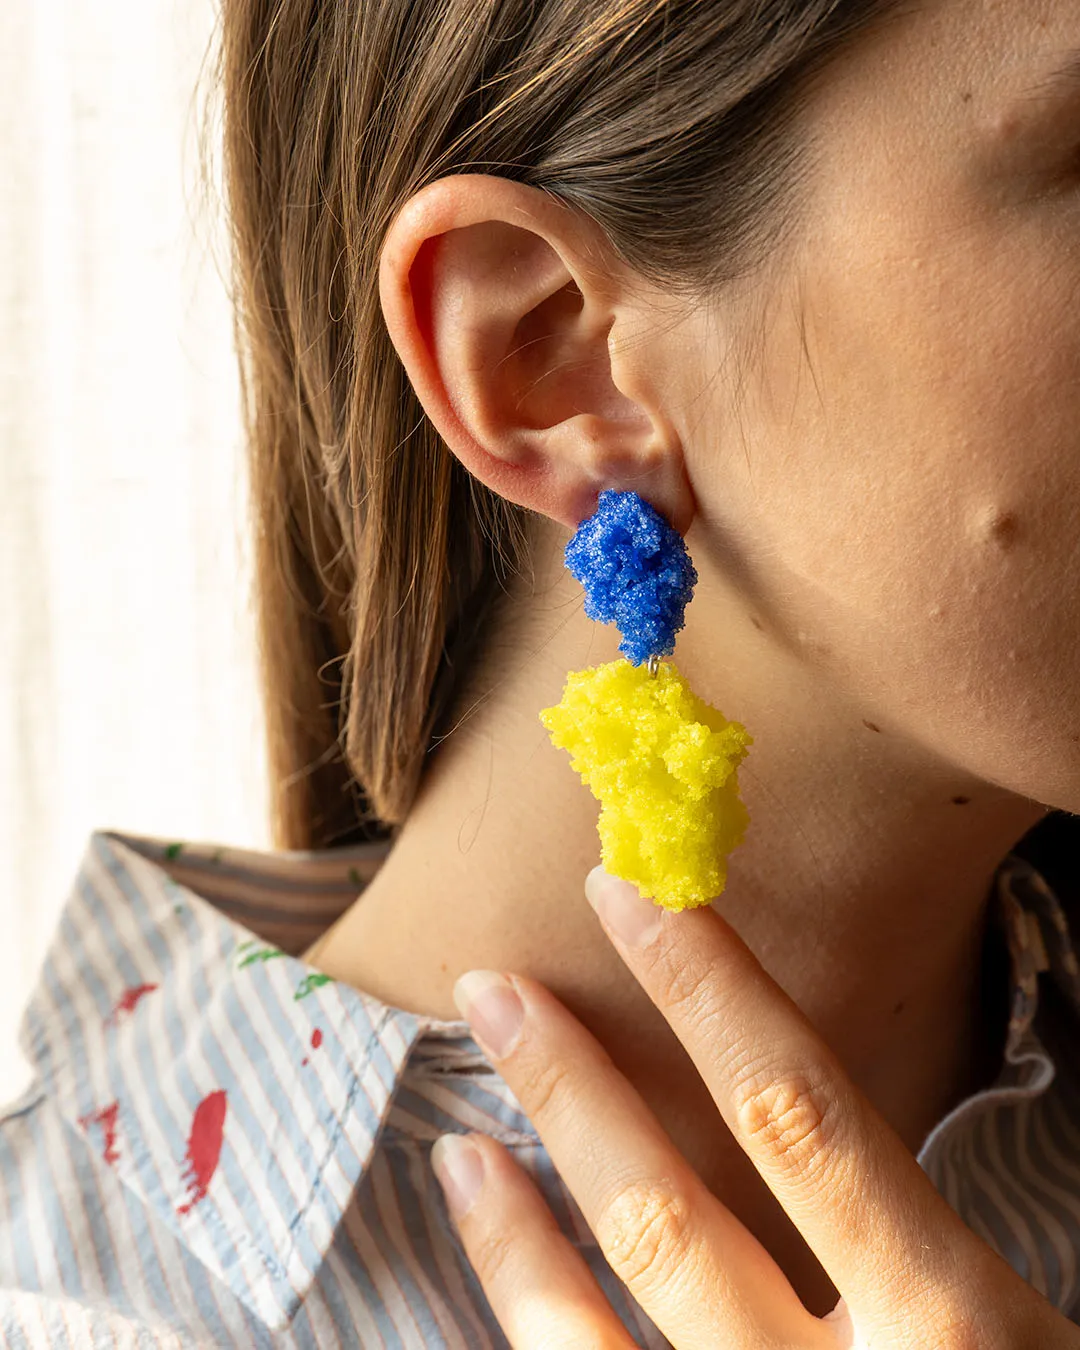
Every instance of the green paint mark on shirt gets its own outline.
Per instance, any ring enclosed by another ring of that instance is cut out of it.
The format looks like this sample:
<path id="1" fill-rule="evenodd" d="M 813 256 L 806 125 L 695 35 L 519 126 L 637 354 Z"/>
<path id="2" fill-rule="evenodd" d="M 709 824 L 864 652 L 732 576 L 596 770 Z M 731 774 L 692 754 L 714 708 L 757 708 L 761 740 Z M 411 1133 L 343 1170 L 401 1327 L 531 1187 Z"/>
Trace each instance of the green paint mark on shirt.
<path id="1" fill-rule="evenodd" d="M 348 876 L 351 883 L 362 890 L 365 884 L 357 869 L 354 866 L 349 868 Z"/>
<path id="2" fill-rule="evenodd" d="M 263 962 L 286 955 L 281 949 L 266 947 L 248 953 L 239 961 L 237 969 L 241 969 L 252 963 L 259 961 Z"/>
<path id="3" fill-rule="evenodd" d="M 332 977 L 320 972 L 311 972 L 301 982 L 294 996 L 294 1001 L 304 998 L 315 989 L 330 982 Z"/>
<path id="4" fill-rule="evenodd" d="M 183 843 L 178 842 L 169 844 L 164 851 L 165 858 L 170 861 L 174 861 L 179 855 L 184 847 Z"/>

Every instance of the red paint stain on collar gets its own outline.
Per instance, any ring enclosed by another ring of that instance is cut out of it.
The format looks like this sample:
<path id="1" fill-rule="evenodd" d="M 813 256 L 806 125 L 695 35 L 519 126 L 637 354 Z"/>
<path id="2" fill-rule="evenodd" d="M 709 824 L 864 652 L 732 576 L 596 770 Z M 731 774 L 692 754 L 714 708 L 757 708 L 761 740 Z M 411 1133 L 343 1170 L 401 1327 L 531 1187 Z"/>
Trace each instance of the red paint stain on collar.
<path id="1" fill-rule="evenodd" d="M 106 1025 L 117 1022 L 122 1014 L 132 1012 L 142 997 L 158 988 L 157 983 L 148 983 L 131 987 L 125 990 L 118 1000 L 107 1020 Z"/>
<path id="2" fill-rule="evenodd" d="M 78 1118 L 78 1122 L 85 1132 L 90 1124 L 100 1124 L 104 1131 L 104 1140 L 103 1159 L 110 1164 L 116 1163 L 119 1156 L 115 1148 L 116 1125 L 118 1109 L 118 1101 L 113 1102 L 97 1111 L 84 1114 Z"/>
<path id="3" fill-rule="evenodd" d="M 189 1196 L 187 1201 L 176 1210 L 178 1214 L 185 1215 L 205 1196 L 219 1161 L 226 1111 L 226 1091 L 222 1089 L 208 1094 L 197 1106 L 193 1117 L 186 1156 L 191 1174 L 187 1181 Z"/>

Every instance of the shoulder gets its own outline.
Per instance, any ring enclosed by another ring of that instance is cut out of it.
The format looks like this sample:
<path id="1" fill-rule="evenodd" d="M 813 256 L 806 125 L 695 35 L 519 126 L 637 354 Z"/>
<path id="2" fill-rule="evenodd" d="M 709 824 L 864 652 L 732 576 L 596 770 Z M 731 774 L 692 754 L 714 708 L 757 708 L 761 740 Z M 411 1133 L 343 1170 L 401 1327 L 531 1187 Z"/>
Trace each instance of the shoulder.
<path id="1" fill-rule="evenodd" d="M 81 1302 L 75 1298 L 22 1289 L 0 1288 L 0 1341 L 7 1350 L 35 1350 L 46 1345 L 52 1350 L 90 1350 L 107 1345 L 113 1350 L 145 1350 L 150 1333 L 156 1350 L 211 1350 L 211 1342 L 195 1340 L 182 1331 L 159 1325 L 150 1328 L 113 1309 Z"/>

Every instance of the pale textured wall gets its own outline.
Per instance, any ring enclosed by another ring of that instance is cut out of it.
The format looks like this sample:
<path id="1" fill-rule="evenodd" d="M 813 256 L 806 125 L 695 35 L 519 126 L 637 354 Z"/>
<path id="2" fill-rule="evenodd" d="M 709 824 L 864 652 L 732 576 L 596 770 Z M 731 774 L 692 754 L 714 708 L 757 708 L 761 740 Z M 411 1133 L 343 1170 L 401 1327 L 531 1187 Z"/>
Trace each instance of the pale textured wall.
<path id="1" fill-rule="evenodd" d="M 3 0 L 0 9 L 0 697 L 0 1102 L 19 1091 L 26 1076 L 14 1042 L 16 1024 L 91 830 L 101 827 L 266 846 L 266 802 L 254 666 L 237 388 L 219 221 L 198 186 L 202 65 L 215 17 L 209 0 Z"/>

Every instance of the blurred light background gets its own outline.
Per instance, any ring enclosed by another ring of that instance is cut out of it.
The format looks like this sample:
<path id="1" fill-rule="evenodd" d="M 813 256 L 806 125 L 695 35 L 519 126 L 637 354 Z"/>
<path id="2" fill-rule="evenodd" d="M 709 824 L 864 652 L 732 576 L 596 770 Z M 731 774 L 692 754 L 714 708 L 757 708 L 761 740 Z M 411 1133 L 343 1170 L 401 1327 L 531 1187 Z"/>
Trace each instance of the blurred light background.
<path id="1" fill-rule="evenodd" d="M 102 828 L 267 847 L 268 831 L 252 621 L 238 390 L 227 288 L 227 248 L 220 218 L 219 153 L 212 149 L 209 189 L 201 186 L 200 132 L 213 71 L 207 48 L 217 19 L 210 0 L 0 0 L 0 848 L 0 1104 L 17 1095 L 28 1076 L 15 1040 L 18 1021 L 92 830 Z M 215 100 L 209 135 L 221 126 Z"/>

